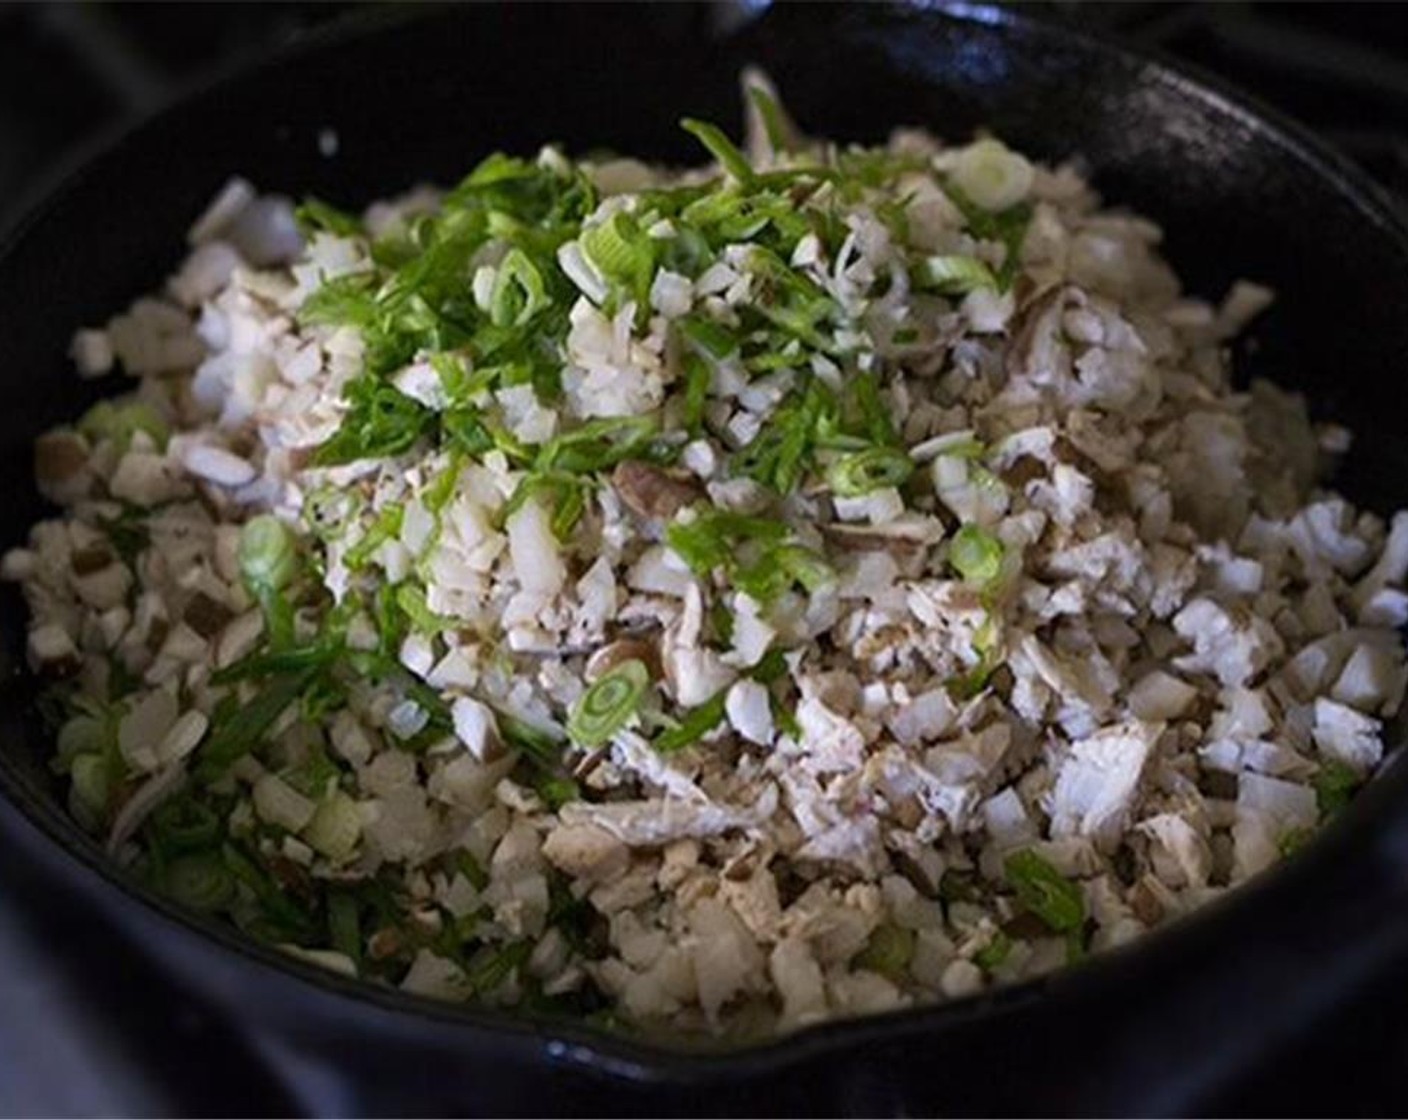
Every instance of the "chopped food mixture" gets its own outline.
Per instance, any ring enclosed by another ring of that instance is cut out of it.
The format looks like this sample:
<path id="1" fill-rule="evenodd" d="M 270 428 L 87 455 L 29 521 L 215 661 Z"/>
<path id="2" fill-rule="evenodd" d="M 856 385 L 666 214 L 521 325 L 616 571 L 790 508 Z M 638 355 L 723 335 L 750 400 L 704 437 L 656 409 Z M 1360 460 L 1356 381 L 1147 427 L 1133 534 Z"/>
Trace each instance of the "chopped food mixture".
<path id="1" fill-rule="evenodd" d="M 908 129 L 876 148 L 844 147 L 800 135 L 761 76 L 751 75 L 745 148 L 711 125 L 686 119 L 711 163 L 685 172 L 625 159 L 490 156 L 450 191 L 423 188 L 352 215 L 314 198 L 297 207 L 235 179 L 190 230 L 191 253 L 162 290 L 73 341 L 78 373 L 123 382 L 122 392 L 37 441 L 38 485 L 61 510 L 3 560 L 31 607 L 27 655 L 44 678 L 72 813 L 144 882 L 306 960 L 414 993 L 682 1032 L 759 1036 L 824 1020 L 959 998 L 1056 969 L 1171 921 L 1290 854 L 1374 772 L 1403 689 L 1408 519 L 1361 512 L 1318 482 L 1348 434 L 1309 422 L 1302 400 L 1265 382 L 1233 388 L 1227 345 L 1272 294 L 1240 282 L 1217 307 L 1183 294 L 1150 220 L 1105 208 L 1074 166 L 1041 167 L 989 137 L 955 148 Z"/>

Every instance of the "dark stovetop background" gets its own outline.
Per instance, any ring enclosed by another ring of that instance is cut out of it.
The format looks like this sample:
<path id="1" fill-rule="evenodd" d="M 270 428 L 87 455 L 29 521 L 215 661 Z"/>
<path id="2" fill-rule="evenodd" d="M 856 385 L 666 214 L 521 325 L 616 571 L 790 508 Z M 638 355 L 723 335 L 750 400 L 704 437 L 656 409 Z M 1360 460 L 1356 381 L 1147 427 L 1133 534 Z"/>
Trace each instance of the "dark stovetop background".
<path id="1" fill-rule="evenodd" d="M 0 1115 L 341 1115 L 357 1111 L 361 1099 L 338 1071 L 246 1033 L 177 989 L 142 952 L 73 898 L 59 891 L 39 863 L 15 845 L 27 828 L 0 806 L 0 1064 Z M 0 0 L 0 226 L 59 164 L 92 138 L 165 103 L 187 84 L 344 14 L 348 5 L 335 3 L 242 5 L 18 4 Z M 1398 4 L 1074 3 L 1039 4 L 1046 17 L 1126 37 L 1217 73 L 1312 126 L 1408 200 L 1408 21 Z M 1397 1077 L 1408 1059 L 1407 962 L 1363 992 L 1349 993 L 1340 1008 L 1297 1042 L 1209 1097 L 1186 1101 L 1182 1110 L 1211 1114 L 1396 1114 L 1408 1108 L 1408 1092 Z M 582 1115 L 633 1110 L 618 1088 L 592 1093 L 564 1083 L 557 1110 Z M 729 9 L 680 8 L 675 18 L 699 21 L 701 33 L 758 5 L 746 3 Z M 504 1084 L 464 1107 L 476 1113 L 514 1111 L 514 1087 Z M 394 1109 L 395 1095 L 383 1096 L 379 1107 Z M 758 1098 L 751 1107 L 765 1113 L 771 1102 Z"/>

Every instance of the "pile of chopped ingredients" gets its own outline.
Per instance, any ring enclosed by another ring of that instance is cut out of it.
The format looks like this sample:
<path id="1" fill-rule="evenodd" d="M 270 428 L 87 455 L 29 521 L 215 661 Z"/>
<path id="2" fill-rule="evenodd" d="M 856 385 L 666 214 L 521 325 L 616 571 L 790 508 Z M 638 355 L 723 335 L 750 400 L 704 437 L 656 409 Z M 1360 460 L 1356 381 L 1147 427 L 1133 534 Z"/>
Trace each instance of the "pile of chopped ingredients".
<path id="1" fill-rule="evenodd" d="M 39 486 L 63 510 L 3 561 L 32 608 L 28 656 L 56 684 L 57 758 L 75 816 L 153 887 L 310 961 L 415 993 L 687 1031 L 752 1035 L 956 997 L 1052 970 L 1164 924 L 1276 862 L 1339 809 L 1382 759 L 1381 727 L 1403 695 L 1408 514 L 1384 521 L 1315 486 L 1325 459 L 1347 446 L 1342 429 L 1309 426 L 1302 402 L 1268 384 L 1231 388 L 1226 344 L 1270 294 L 1239 283 L 1219 308 L 1182 296 L 1148 220 L 1105 210 L 1073 167 L 1042 168 L 990 138 L 955 148 L 908 130 L 875 149 L 806 140 L 754 77 L 746 155 L 710 124 L 684 121 L 715 162 L 684 174 L 627 160 L 489 157 L 448 193 L 423 188 L 354 217 L 315 199 L 295 208 L 234 180 L 191 230 L 191 254 L 163 291 L 74 341 L 81 374 L 124 373 L 134 388 L 38 440 Z"/>

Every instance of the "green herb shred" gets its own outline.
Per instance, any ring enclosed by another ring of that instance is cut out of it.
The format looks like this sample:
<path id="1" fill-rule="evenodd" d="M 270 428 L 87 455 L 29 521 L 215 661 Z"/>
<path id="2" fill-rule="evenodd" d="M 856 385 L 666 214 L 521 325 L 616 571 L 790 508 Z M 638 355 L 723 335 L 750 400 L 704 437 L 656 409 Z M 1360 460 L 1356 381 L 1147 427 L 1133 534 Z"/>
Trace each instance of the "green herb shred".
<path id="1" fill-rule="evenodd" d="M 1086 915 L 1084 897 L 1079 887 L 1065 878 L 1046 860 L 1032 850 L 1026 849 L 1008 855 L 1004 861 L 1004 870 L 1008 884 L 1013 888 L 1020 902 L 1054 931 L 1063 933 L 1080 928 L 1084 924 Z"/>

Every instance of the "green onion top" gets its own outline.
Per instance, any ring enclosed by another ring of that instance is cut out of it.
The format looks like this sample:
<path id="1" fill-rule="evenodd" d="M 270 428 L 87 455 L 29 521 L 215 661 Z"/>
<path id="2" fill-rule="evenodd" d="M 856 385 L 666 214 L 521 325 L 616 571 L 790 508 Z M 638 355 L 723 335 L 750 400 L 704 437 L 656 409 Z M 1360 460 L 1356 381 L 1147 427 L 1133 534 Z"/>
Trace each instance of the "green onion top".
<path id="1" fill-rule="evenodd" d="M 724 720 L 726 713 L 726 692 L 721 691 L 703 703 L 694 707 L 683 713 L 676 723 L 659 734 L 653 743 L 654 748 L 662 754 L 670 754 L 693 744 L 715 729 Z"/>
<path id="2" fill-rule="evenodd" d="M 1013 947 L 1013 943 L 1010 937 L 1001 930 L 997 930 L 988 944 L 975 954 L 973 960 L 983 970 L 989 972 L 1001 966 L 1009 957 Z"/>
<path id="3" fill-rule="evenodd" d="M 295 218 L 302 232 L 307 236 L 321 231 L 344 237 L 359 235 L 363 232 L 361 222 L 355 217 L 314 196 L 307 196 L 295 212 Z"/>
<path id="4" fill-rule="evenodd" d="M 902 982 L 914 953 L 915 935 L 913 931 L 891 923 L 883 923 L 875 929 L 866 945 L 852 961 L 854 966 L 876 972 L 896 982 Z"/>
<path id="5" fill-rule="evenodd" d="M 1361 782 L 1361 778 L 1350 767 L 1336 759 L 1322 759 L 1319 770 L 1312 779 L 1311 783 L 1316 793 L 1318 807 L 1322 816 L 1329 818 L 1340 812 L 1348 803 L 1353 792 Z"/>
<path id="6" fill-rule="evenodd" d="M 297 569 L 298 562 L 296 541 L 292 532 L 283 522 L 273 515 L 263 514 L 252 519 L 243 526 L 239 537 L 238 560 L 241 574 L 248 588 L 257 596 L 283 589 L 292 579 Z"/>
<path id="7" fill-rule="evenodd" d="M 987 265 L 973 257 L 961 256 L 933 256 L 926 259 L 919 271 L 918 278 L 920 283 L 945 295 L 963 295 L 980 288 L 998 289 L 997 279 Z"/>
<path id="8" fill-rule="evenodd" d="M 761 603 L 771 602 L 796 583 L 811 592 L 834 581 L 834 574 L 823 558 L 790 538 L 786 525 L 775 520 L 707 507 L 688 520 L 678 518 L 666 530 L 666 542 L 697 575 L 708 576 L 720 571 L 729 583 Z"/>
<path id="9" fill-rule="evenodd" d="M 1004 861 L 1005 876 L 1023 905 L 1040 918 L 1055 932 L 1063 933 L 1079 929 L 1086 920 L 1084 897 L 1079 887 L 1062 876 L 1052 865 L 1033 850 L 1027 849 L 1010 854 Z"/>
<path id="10" fill-rule="evenodd" d="M 909 244 L 902 200 L 893 199 L 901 175 L 937 174 L 920 158 L 883 151 L 827 151 L 817 166 L 784 166 L 759 172 L 718 127 L 688 118 L 682 124 L 723 168 L 725 177 L 705 183 L 667 183 L 602 207 L 587 173 L 561 156 L 531 162 L 502 155 L 490 156 L 445 197 L 439 209 L 369 243 L 370 268 L 329 279 L 306 300 L 299 313 L 302 322 L 355 327 L 366 342 L 365 373 L 347 383 L 343 424 L 314 454 L 319 466 L 402 455 L 427 442 L 478 456 L 498 449 L 514 460 L 534 457 L 505 432 L 486 394 L 502 388 L 529 384 L 544 404 L 561 398 L 571 315 L 582 282 L 608 317 L 633 302 L 639 329 L 653 312 L 651 289 L 662 268 L 693 280 L 726 257 L 749 281 L 748 296 L 724 309 L 694 303 L 669 329 L 685 351 L 684 372 L 669 389 L 683 400 L 663 413 L 693 436 L 706 433 L 708 396 L 716 365 L 730 362 L 753 378 L 778 370 L 800 374 L 756 438 L 732 454 L 731 473 L 750 477 L 786 496 L 816 469 L 818 450 L 856 451 L 895 444 L 892 424 L 876 393 L 874 341 L 854 310 L 846 311 L 794 254 L 809 240 L 819 261 L 831 264 L 847 240 L 846 207 L 865 204 L 894 230 L 915 284 L 948 294 L 1009 286 L 1031 211 L 1025 200 L 999 211 L 973 203 L 953 182 L 943 181 L 975 239 L 1004 244 L 1008 255 L 996 271 L 974 256 L 935 256 Z M 434 410 L 399 391 L 386 377 L 412 360 L 426 360 L 439 372 L 450 401 Z M 777 158 L 796 132 L 768 91 L 756 84 L 748 92 Z M 365 239 L 357 220 L 311 198 L 298 214 L 305 228 Z M 852 487 L 865 484 L 870 470 L 901 472 L 893 453 L 879 453 L 886 466 L 838 468 Z M 840 381 L 820 385 L 808 372 L 817 358 L 839 367 Z M 599 463 L 566 468 L 586 475 L 604 469 Z M 577 265 L 566 269 L 558 251 L 576 253 Z M 591 285 L 576 271 L 583 265 L 599 279 Z"/>
<path id="11" fill-rule="evenodd" d="M 167 866 L 163 884 L 167 893 L 179 904 L 201 911 L 219 910 L 229 902 L 234 892 L 234 881 L 219 855 L 214 852 L 181 856 Z"/>
<path id="12" fill-rule="evenodd" d="M 968 524 L 960 528 L 950 543 L 948 560 L 964 580 L 979 586 L 989 585 L 998 578 L 1002 569 L 1004 550 L 1002 543 L 990 532 L 974 524 Z"/>
<path id="13" fill-rule="evenodd" d="M 754 173 L 746 158 L 718 127 L 703 121 L 686 118 L 681 121 L 681 127 L 696 137 L 731 177 L 743 183 L 751 182 L 754 177 Z"/>
<path id="14" fill-rule="evenodd" d="M 89 812 L 101 817 L 106 814 L 111 797 L 113 784 L 112 767 L 105 755 L 97 753 L 84 753 L 75 757 L 71 765 L 70 772 L 75 797 Z"/>
<path id="15" fill-rule="evenodd" d="M 139 400 L 129 399 L 122 401 L 102 400 L 93 405 L 78 422 L 78 430 L 91 441 L 111 440 L 124 450 L 130 445 L 133 437 L 139 431 L 149 436 L 158 450 L 164 449 L 169 435 L 169 428 L 165 420 L 151 405 Z"/>
<path id="16" fill-rule="evenodd" d="M 650 676 L 645 664 L 636 660 L 628 660 L 616 666 L 593 684 L 578 701 L 571 711 L 567 725 L 569 737 L 579 746 L 589 748 L 601 746 L 625 726 L 635 714 L 650 683 Z"/>
<path id="17" fill-rule="evenodd" d="M 190 796 L 182 796 L 164 803 L 153 812 L 148 828 L 167 853 L 197 851 L 212 846 L 220 835 L 221 823 L 215 812 L 208 806 Z"/>
<path id="18" fill-rule="evenodd" d="M 914 463 L 904 451 L 888 447 L 876 447 L 843 456 L 834 463 L 828 472 L 827 481 L 834 493 L 844 497 L 860 496 L 878 489 L 900 486 L 914 471 Z"/>

